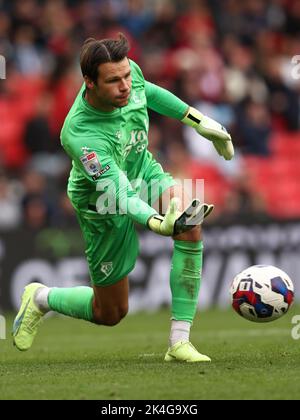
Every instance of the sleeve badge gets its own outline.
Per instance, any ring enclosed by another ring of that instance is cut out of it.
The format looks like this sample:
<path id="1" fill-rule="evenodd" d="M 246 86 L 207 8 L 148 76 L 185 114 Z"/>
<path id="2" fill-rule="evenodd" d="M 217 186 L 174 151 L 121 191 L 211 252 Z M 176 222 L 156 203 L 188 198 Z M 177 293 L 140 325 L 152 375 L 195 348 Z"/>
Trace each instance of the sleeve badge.
<path id="1" fill-rule="evenodd" d="M 95 152 L 91 152 L 87 154 L 84 154 L 81 158 L 80 156 L 80 160 L 84 167 L 86 172 L 91 176 L 95 176 L 96 175 L 100 172 L 102 167 Z"/>

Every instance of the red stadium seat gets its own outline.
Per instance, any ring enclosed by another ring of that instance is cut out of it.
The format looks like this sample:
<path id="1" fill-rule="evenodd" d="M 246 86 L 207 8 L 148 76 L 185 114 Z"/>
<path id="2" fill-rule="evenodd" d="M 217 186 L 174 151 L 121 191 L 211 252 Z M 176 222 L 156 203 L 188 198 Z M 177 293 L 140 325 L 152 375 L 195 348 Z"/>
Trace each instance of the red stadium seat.
<path id="1" fill-rule="evenodd" d="M 287 218 L 300 216 L 300 186 L 299 182 L 300 176 L 300 156 L 297 154 L 300 149 L 300 135 L 293 137 L 287 136 L 275 138 L 276 144 L 274 148 L 274 155 L 269 158 L 260 158 L 253 156 L 245 157 L 244 162 L 245 170 L 248 171 L 252 181 L 254 190 L 262 193 L 266 200 L 268 212 L 275 217 L 282 217 Z"/>
<path id="2" fill-rule="evenodd" d="M 288 157 L 296 157 L 300 158 L 300 134 L 296 133 L 297 134 L 286 134 L 274 135 L 271 141 L 271 150 L 275 156 Z"/>
<path id="3" fill-rule="evenodd" d="M 195 161 L 190 161 L 188 171 L 190 177 L 195 180 L 198 179 L 204 179 L 204 195 L 206 201 L 210 201 L 215 204 L 221 206 L 223 205 L 227 192 L 229 188 L 229 184 L 224 177 L 214 165 Z"/>
<path id="4" fill-rule="evenodd" d="M 10 114 L 10 116 L 5 118 L 1 121 L 0 140 L 0 146 L 1 160 L 3 160 L 5 165 L 9 167 L 18 167 L 22 166 L 25 162 L 25 150 L 23 144 L 23 125 L 15 117 L 15 116 Z"/>

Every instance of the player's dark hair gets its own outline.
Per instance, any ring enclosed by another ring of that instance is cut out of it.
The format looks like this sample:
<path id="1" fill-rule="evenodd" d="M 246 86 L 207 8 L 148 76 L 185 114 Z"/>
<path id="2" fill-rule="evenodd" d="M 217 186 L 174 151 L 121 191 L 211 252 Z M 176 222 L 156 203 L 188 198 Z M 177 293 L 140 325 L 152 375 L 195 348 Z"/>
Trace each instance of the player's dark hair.
<path id="1" fill-rule="evenodd" d="M 128 53 L 130 48 L 129 43 L 126 37 L 121 33 L 119 33 L 119 39 L 107 39 L 97 40 L 93 38 L 88 38 L 84 43 L 81 49 L 80 59 L 81 70 L 84 78 L 85 75 L 95 83 L 97 82 L 98 74 L 98 65 L 109 62 L 117 62 L 121 61 L 126 57 Z"/>

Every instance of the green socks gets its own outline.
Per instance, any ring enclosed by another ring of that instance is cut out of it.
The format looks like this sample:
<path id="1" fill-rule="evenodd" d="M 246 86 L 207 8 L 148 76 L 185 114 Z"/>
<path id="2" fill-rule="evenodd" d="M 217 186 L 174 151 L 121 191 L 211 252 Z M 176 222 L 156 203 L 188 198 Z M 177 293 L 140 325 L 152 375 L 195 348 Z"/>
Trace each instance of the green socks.
<path id="1" fill-rule="evenodd" d="M 75 318 L 77 318 L 93 322 L 93 312 L 92 307 L 93 293 L 93 289 L 90 287 L 83 287 L 65 288 L 51 288 L 48 298 L 48 302 L 50 309 L 59 313 Z"/>
<path id="2" fill-rule="evenodd" d="M 170 283 L 172 295 L 172 320 L 187 321 L 192 323 L 197 309 L 198 299 L 201 277 L 202 265 L 203 243 L 202 241 L 197 242 L 183 241 L 174 241 L 174 252 L 172 260 L 172 266 L 171 270 Z"/>

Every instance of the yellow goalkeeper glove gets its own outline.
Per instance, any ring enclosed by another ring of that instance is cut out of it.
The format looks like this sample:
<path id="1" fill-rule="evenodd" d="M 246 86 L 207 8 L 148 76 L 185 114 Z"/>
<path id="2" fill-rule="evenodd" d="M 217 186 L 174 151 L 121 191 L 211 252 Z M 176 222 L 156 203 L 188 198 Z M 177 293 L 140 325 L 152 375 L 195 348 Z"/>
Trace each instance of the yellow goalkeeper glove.
<path id="1" fill-rule="evenodd" d="M 234 148 L 232 142 L 231 136 L 223 126 L 214 120 L 204 115 L 193 107 L 190 107 L 186 115 L 182 120 L 183 123 L 192 127 L 195 128 L 198 133 L 212 142 L 219 155 L 224 157 L 227 160 L 231 160 L 234 155 Z"/>
<path id="2" fill-rule="evenodd" d="M 212 211 L 214 207 L 213 205 L 201 204 L 199 200 L 195 199 L 192 202 L 182 213 L 178 210 L 179 204 L 178 198 L 172 198 L 165 216 L 161 216 L 158 214 L 151 217 L 148 222 L 149 229 L 158 234 L 165 236 L 174 236 L 188 231 L 201 224 L 204 218 L 208 216 Z"/>

